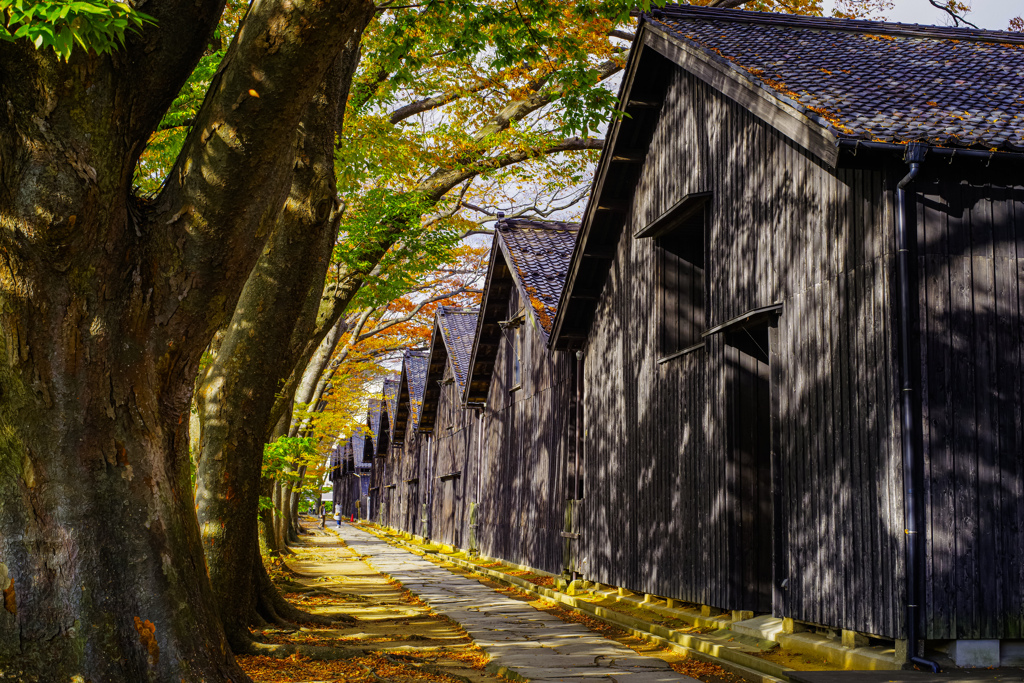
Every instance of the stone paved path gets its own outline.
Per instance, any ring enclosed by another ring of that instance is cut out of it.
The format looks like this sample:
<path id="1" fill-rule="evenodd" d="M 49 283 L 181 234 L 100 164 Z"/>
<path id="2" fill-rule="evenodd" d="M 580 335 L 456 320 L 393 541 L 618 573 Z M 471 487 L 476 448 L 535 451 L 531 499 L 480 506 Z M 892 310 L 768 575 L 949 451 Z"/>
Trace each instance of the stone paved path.
<path id="1" fill-rule="evenodd" d="M 585 683 L 610 680 L 625 683 L 694 683 L 695 679 L 677 673 L 663 660 L 643 656 L 578 624 L 567 623 L 524 602 L 510 598 L 474 580 L 450 572 L 412 553 L 390 545 L 375 536 L 345 523 L 335 531 L 354 550 L 364 556 L 376 569 L 393 577 L 431 606 L 434 611 L 460 623 L 479 646 L 489 653 L 493 661 L 528 679 L 547 682 L 566 681 Z"/>

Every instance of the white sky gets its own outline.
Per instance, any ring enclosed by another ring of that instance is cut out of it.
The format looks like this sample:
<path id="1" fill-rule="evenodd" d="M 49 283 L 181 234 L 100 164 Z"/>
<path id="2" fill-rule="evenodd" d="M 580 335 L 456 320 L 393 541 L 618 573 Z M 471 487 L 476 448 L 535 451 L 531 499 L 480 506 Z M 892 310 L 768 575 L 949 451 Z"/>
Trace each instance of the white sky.
<path id="1" fill-rule="evenodd" d="M 966 18 L 984 29 L 1006 30 L 1010 19 L 1016 16 L 1024 15 L 1024 0 L 966 0 L 972 7 L 972 11 Z M 910 23 L 946 25 L 952 23 L 947 15 L 934 7 L 926 0 L 895 0 L 895 8 L 887 15 L 890 21 Z M 830 0 L 824 0 L 825 16 L 830 16 L 834 3 Z"/>

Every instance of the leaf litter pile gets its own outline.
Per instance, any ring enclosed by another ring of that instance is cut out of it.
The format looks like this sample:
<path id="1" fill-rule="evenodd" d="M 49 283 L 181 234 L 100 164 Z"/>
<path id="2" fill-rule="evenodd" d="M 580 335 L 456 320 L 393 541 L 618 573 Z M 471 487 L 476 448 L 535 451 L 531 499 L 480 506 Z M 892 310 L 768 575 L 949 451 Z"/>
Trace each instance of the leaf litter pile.
<path id="1" fill-rule="evenodd" d="M 356 618 L 352 626 L 339 623 L 329 628 L 304 623 L 299 629 L 268 627 L 253 634 L 262 643 L 338 648 L 343 656 L 326 660 L 297 654 L 282 658 L 266 656 L 242 656 L 237 662 L 256 683 L 336 683 L 505 683 L 504 679 L 485 671 L 489 658 L 457 623 L 432 612 L 424 602 L 392 579 L 375 571 L 334 535 L 315 531 L 303 536 L 287 566 L 280 564 L 268 568 L 273 579 L 291 603 L 306 611 L 321 615 Z"/>

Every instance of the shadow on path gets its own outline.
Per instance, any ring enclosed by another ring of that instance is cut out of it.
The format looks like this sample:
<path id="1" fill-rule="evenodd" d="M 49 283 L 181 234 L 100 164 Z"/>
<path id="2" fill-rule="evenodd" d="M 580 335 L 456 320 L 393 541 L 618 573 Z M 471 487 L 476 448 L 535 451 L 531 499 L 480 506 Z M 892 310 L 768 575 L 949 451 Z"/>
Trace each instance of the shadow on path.
<path id="1" fill-rule="evenodd" d="M 577 681 L 583 683 L 600 679 L 636 683 L 693 683 L 694 679 L 675 672 L 667 662 L 654 657 L 645 657 L 578 624 L 568 623 L 555 616 L 486 586 L 474 579 L 455 574 L 407 551 L 390 545 L 376 536 L 347 524 L 332 530 L 377 570 L 394 578 L 438 613 L 458 622 L 480 647 L 490 655 L 494 664 L 532 681 Z"/>

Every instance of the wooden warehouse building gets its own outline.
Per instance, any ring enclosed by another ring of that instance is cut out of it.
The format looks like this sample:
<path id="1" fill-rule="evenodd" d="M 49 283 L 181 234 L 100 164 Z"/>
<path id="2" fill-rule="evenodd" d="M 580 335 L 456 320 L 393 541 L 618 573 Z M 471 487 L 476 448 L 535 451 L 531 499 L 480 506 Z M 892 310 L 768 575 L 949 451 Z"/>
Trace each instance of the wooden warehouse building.
<path id="1" fill-rule="evenodd" d="M 406 350 L 403 357 L 402 369 L 398 379 L 394 401 L 386 401 L 389 414 L 391 447 L 383 457 L 377 459 L 375 463 L 383 469 L 384 502 L 383 511 L 383 523 L 393 528 L 419 533 L 420 497 L 419 481 L 421 438 L 418 427 L 422 406 L 427 366 L 426 352 Z"/>
<path id="2" fill-rule="evenodd" d="M 418 428 L 428 441 L 422 461 L 420 478 L 423 504 L 430 527 L 411 531 L 448 545 L 476 550 L 477 544 L 471 533 L 476 513 L 470 510 L 479 500 L 481 482 L 480 475 L 482 412 L 463 408 L 462 399 L 467 379 L 479 309 L 440 306 L 436 313 L 428 360 L 422 411 Z"/>
<path id="3" fill-rule="evenodd" d="M 338 468 L 332 471 L 334 510 L 346 518 L 356 517 L 362 520 L 366 517 L 365 498 L 368 493 L 373 450 L 372 439 L 364 433 L 363 426 L 358 426 L 358 431 L 336 447 L 338 455 Z"/>
<path id="4" fill-rule="evenodd" d="M 510 220 L 497 223 L 463 394 L 463 405 L 482 408 L 479 478 L 477 482 L 477 539 L 481 553 L 555 573 L 562 571 L 564 550 L 563 539 L 567 464 L 574 452 L 575 362 L 573 354 L 548 349 L 548 340 L 576 238 L 577 224 Z"/>
<path id="5" fill-rule="evenodd" d="M 380 413 L 376 429 L 372 435 L 374 440 L 373 451 L 374 455 L 370 475 L 369 500 L 369 518 L 382 523 L 390 521 L 388 489 L 387 485 L 391 482 L 388 478 L 387 465 L 388 456 L 392 449 L 392 422 L 397 408 L 399 377 L 385 377 L 380 402 Z M 373 406 L 370 404 L 371 416 Z"/>
<path id="6" fill-rule="evenodd" d="M 951 654 L 968 641 L 1008 663 L 1024 637 L 1024 339 L 1024 156 L 1024 36 L 1005 33 L 668 6 L 642 18 L 620 90 L 622 117 L 612 122 L 551 335 L 552 348 L 584 353 L 584 510 L 577 544 L 584 574 L 595 581 L 725 609 L 748 610 L 875 636 L 952 645 Z M 508 380 L 498 372 L 489 397 L 473 385 L 488 373 L 473 373 L 468 398 L 504 404 Z M 496 323 L 514 314 L 485 311 L 480 343 L 501 338 Z M 541 452 L 565 430 L 532 424 L 539 441 L 524 448 Z"/>

